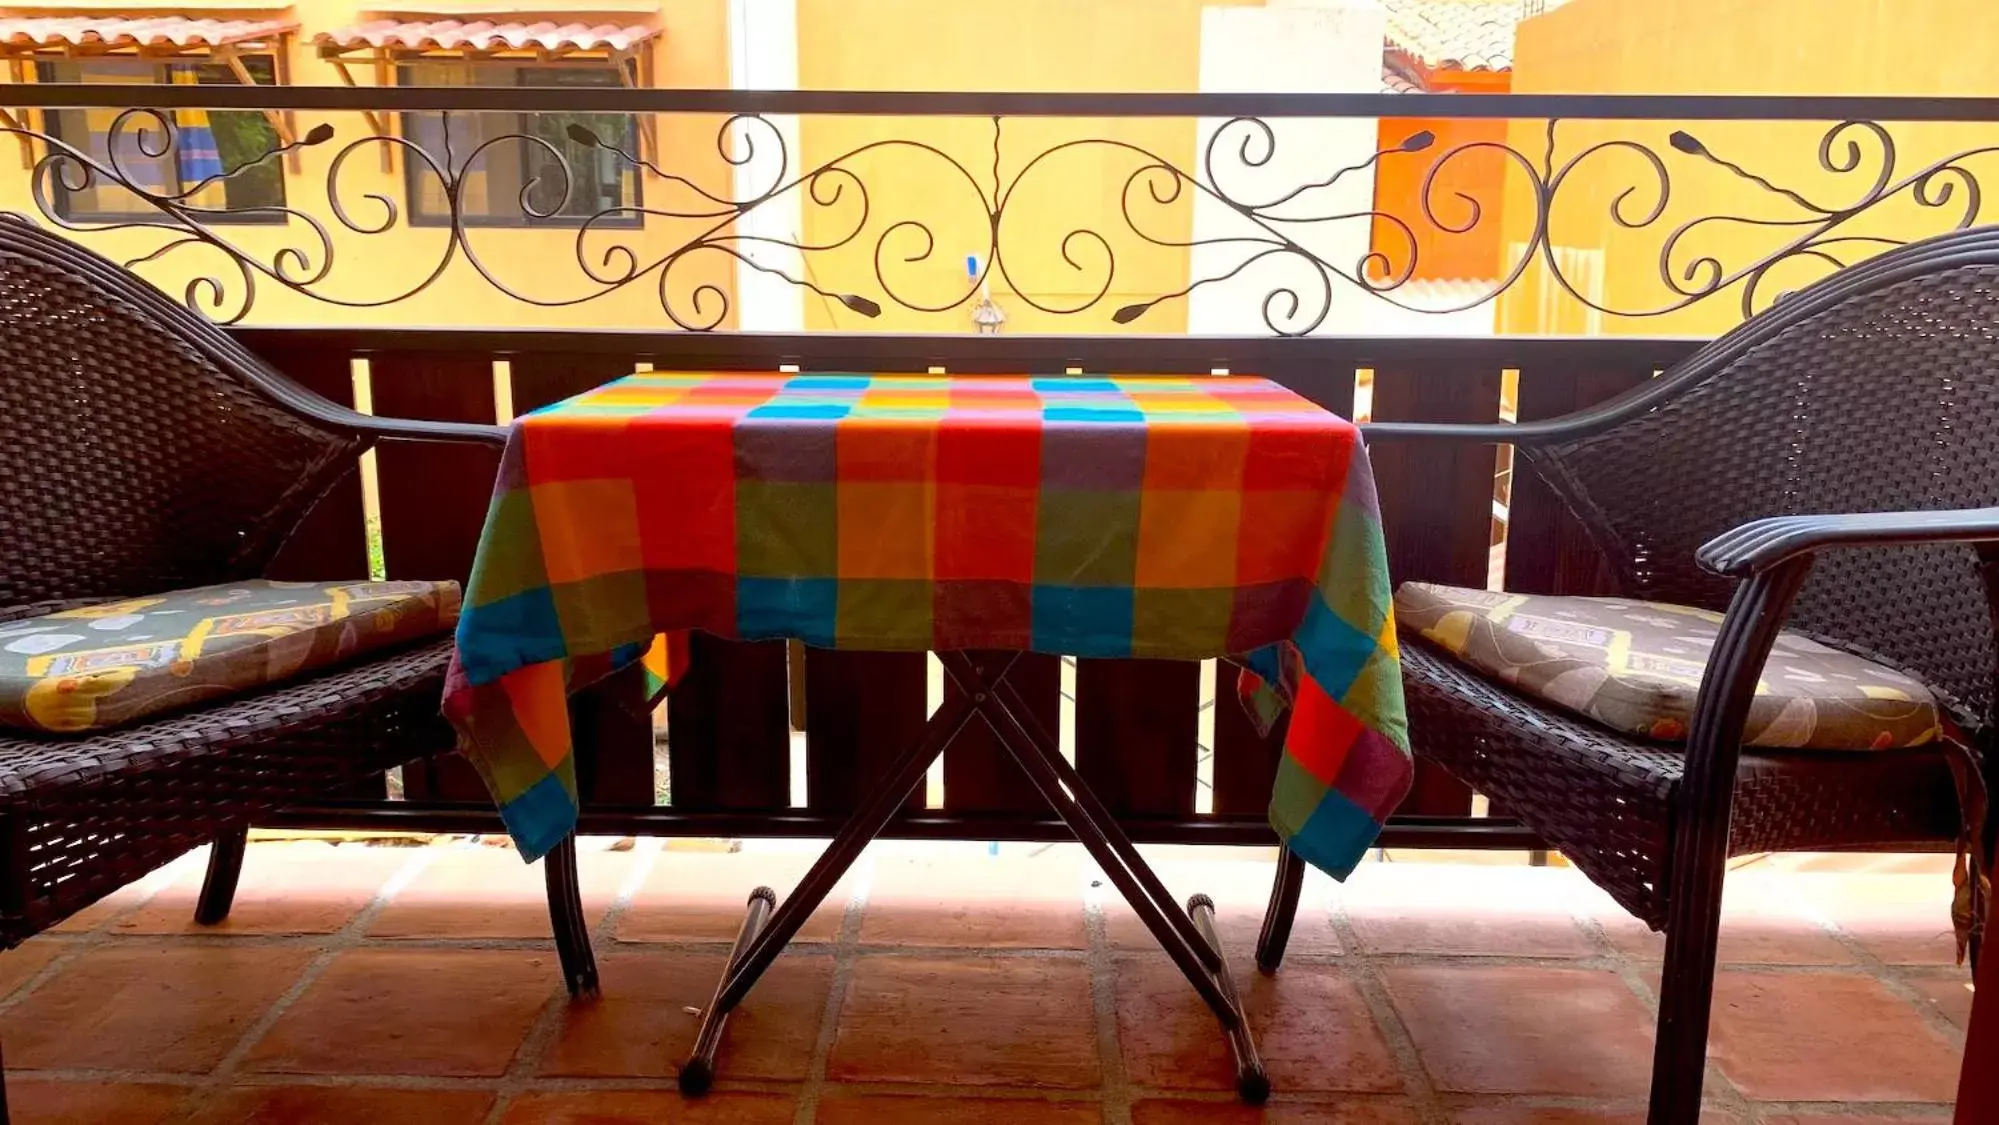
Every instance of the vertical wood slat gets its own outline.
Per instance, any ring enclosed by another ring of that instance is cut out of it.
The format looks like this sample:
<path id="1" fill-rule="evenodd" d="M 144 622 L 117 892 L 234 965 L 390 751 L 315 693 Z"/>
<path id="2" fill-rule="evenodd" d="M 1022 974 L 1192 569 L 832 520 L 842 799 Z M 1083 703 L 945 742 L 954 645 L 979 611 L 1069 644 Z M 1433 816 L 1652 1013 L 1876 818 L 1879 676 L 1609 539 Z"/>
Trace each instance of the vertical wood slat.
<path id="1" fill-rule="evenodd" d="M 1599 595 L 1613 593 L 1612 571 L 1579 522 L 1522 455 L 1517 458 L 1508 523 L 1506 588 L 1517 593 Z M 1547 367 L 1521 370 L 1519 393 L 1519 415 L 1521 422 L 1553 418 L 1600 403 L 1647 382 L 1653 376 L 1651 363 L 1625 369 Z"/>
<path id="2" fill-rule="evenodd" d="M 690 667 L 669 697 L 669 740 L 670 802 L 676 809 L 692 811 L 789 808 L 789 711 L 786 647 L 782 641 L 730 642 L 697 632 L 689 638 Z"/>
<path id="3" fill-rule="evenodd" d="M 815 812 L 846 814 L 858 808 L 888 764 L 923 735 L 927 717 L 928 657 L 922 653 L 846 652 L 809 648 L 805 649 L 805 725 L 807 732 L 807 806 Z M 925 806 L 920 783 L 908 796 L 903 811 L 918 812 Z"/>
<path id="4" fill-rule="evenodd" d="M 1393 582 L 1423 580 L 1484 589 L 1490 562 L 1496 450 L 1490 446 L 1459 444 L 1418 444 L 1380 443 L 1371 449 Z M 1373 418 L 1378 421 L 1489 422 L 1498 421 L 1502 374 L 1496 364 L 1491 370 L 1407 365 L 1375 368 Z M 1439 768 L 1419 760 L 1412 790 L 1398 810 L 1409 815 L 1462 816 L 1471 813 L 1472 790 Z"/>
<path id="5" fill-rule="evenodd" d="M 572 698 L 570 708 L 580 796 L 585 805 L 643 806 L 655 803 L 654 730 L 645 709 L 644 672 L 633 667 L 584 688 Z M 631 356 L 538 353 L 513 357 L 509 365 L 514 410 L 519 415 L 581 393 L 632 372 L 636 361 Z"/>
<path id="6" fill-rule="evenodd" d="M 383 445 L 377 452 L 384 562 L 389 578 L 467 580 L 499 463 L 498 449 L 398 442 Z M 481 353 L 378 353 L 368 358 L 374 411 L 384 416 L 492 424 L 495 418 L 491 359 Z M 487 790 L 471 764 L 456 754 L 404 767 L 405 793 L 408 798 L 490 802 Z"/>
<path id="7" fill-rule="evenodd" d="M 1113 814 L 1192 816 L 1197 785 L 1200 665 L 1196 662 L 1155 660 L 1077 660 L 1075 728 L 1076 769 Z"/>
<path id="8" fill-rule="evenodd" d="M 285 543 L 267 571 L 269 578 L 291 581 L 339 581 L 365 578 L 369 573 L 363 493 L 357 459 L 315 505 Z M 266 361 L 296 382 L 334 402 L 351 407 L 354 403 L 351 359 L 346 352 L 333 350 L 270 348 L 260 353 Z M 348 800 L 386 800 L 388 793 L 385 774 L 377 774 L 343 787 L 331 796 Z"/>
<path id="9" fill-rule="evenodd" d="M 944 806 L 949 812 L 1043 814 L 1049 810 L 1036 789 L 997 741 L 991 728 L 982 719 L 969 723 L 944 753 Z M 1046 731 L 1053 733 L 1059 730 L 1061 665 L 1059 656 L 1025 653 L 1014 662 L 1007 679 Z M 963 693 L 947 675 L 945 689 L 947 701 L 958 698 Z M 990 655 L 981 664 L 996 665 L 998 657 Z"/>

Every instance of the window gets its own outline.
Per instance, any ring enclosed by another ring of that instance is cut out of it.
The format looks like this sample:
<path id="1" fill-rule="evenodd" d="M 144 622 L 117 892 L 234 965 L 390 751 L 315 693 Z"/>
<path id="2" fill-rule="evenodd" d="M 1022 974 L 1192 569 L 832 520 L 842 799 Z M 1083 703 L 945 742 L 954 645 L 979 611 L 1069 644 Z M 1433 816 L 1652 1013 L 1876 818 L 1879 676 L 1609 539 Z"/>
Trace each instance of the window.
<path id="1" fill-rule="evenodd" d="M 422 113 L 404 114 L 403 136 L 426 152 L 439 168 L 449 168 L 460 177 L 458 208 L 465 225 L 577 225 L 607 210 L 640 205 L 639 176 L 630 164 L 606 149 L 578 144 L 569 137 L 570 126 L 579 125 L 625 153 L 635 153 L 636 122 L 630 114 L 565 113 Z M 416 86 L 513 85 L 547 87 L 615 87 L 621 84 L 614 66 L 531 67 L 494 63 L 425 62 L 401 68 L 401 83 Z M 451 222 L 451 203 L 438 176 L 418 159 L 403 161 L 412 222 L 422 225 L 442 225 Z M 635 214 L 607 215 L 594 226 L 637 227 L 642 217 Z M 566 196 L 562 169 L 551 154 L 551 147 L 569 171 Z"/>
<path id="2" fill-rule="evenodd" d="M 207 223 L 284 223 L 285 215 L 254 209 L 283 207 L 287 198 L 280 160 L 259 161 L 282 143 L 269 119 L 259 111 L 173 111 L 178 140 L 170 152 L 149 156 L 162 140 L 146 120 L 130 121 L 116 140 L 117 153 L 110 152 L 112 125 L 122 111 L 110 109 L 69 109 L 48 111 L 49 134 L 107 166 L 117 166 L 134 187 L 215 212 L 200 218 Z M 238 84 L 234 71 L 222 64 L 152 62 L 144 60 L 105 59 L 82 62 L 41 63 L 38 70 L 40 81 L 139 84 L 184 83 Z M 99 176 L 84 190 L 72 191 L 55 181 L 54 200 L 58 215 L 69 220 L 114 221 L 158 218 L 159 211 L 130 189 Z M 274 83 L 270 58 L 246 55 L 241 61 L 260 86 Z"/>

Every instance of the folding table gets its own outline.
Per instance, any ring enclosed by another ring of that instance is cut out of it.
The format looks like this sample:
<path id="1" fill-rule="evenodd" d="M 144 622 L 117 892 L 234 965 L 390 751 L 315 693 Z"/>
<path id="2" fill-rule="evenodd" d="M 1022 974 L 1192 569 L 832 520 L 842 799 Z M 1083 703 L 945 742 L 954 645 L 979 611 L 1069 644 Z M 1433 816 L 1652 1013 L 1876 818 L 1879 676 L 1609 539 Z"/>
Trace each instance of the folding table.
<path id="1" fill-rule="evenodd" d="M 1242 702 L 1266 730 L 1290 712 L 1271 808 L 1272 824 L 1293 855 L 1343 878 L 1364 854 L 1412 778 L 1384 550 L 1366 453 L 1352 425 L 1262 378 L 1076 378 L 638 373 L 515 422 L 469 586 L 443 705 L 528 860 L 563 842 L 577 821 L 566 692 L 638 656 L 658 634 L 697 629 L 740 640 L 787 638 L 822 647 L 935 652 L 960 688 L 899 755 L 784 904 L 758 887 L 679 1082 L 692 1095 L 709 1088 L 727 1018 L 961 729 L 978 717 L 1090 853 L 1219 1020 L 1234 1053 L 1240 1096 L 1257 1103 L 1270 1091 L 1204 895 L 1179 907 L 1005 676 L 1021 651 L 1103 658 L 1230 658 L 1242 663 Z"/>

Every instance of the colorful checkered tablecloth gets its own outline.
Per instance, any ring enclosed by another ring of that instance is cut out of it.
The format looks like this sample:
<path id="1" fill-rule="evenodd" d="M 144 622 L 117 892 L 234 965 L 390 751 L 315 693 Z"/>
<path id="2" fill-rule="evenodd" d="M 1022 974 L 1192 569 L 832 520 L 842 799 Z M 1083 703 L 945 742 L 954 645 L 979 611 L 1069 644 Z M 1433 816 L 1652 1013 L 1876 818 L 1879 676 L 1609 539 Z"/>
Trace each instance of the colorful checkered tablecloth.
<path id="1" fill-rule="evenodd" d="M 1355 427 L 1263 378 L 944 377 L 639 373 L 515 421 L 466 596 L 443 705 L 526 857 L 540 857 L 575 825 L 577 807 L 566 692 L 646 652 L 656 635 L 695 629 L 738 640 L 788 638 L 827 648 L 889 650 L 1015 649 L 1092 658 L 1237 658 L 1245 703 L 1266 730 L 1286 705 L 1293 710 L 1271 804 L 1271 823 L 1301 857 L 1342 878 L 1363 856 L 1412 779 L 1386 560 L 1369 463 Z"/>

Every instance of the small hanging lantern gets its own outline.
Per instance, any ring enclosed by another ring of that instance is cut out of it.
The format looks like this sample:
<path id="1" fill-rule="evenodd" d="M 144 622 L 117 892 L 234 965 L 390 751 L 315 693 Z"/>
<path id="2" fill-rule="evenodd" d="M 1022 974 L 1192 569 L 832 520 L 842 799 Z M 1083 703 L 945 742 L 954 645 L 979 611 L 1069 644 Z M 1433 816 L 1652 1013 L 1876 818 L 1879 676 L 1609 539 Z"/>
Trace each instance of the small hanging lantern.
<path id="1" fill-rule="evenodd" d="M 976 255 L 968 255 L 966 261 L 968 278 L 980 280 L 980 299 L 971 309 L 971 317 L 978 334 L 998 334 L 1006 319 L 1005 315 L 990 296 L 990 278 L 980 279 L 979 261 Z"/>

